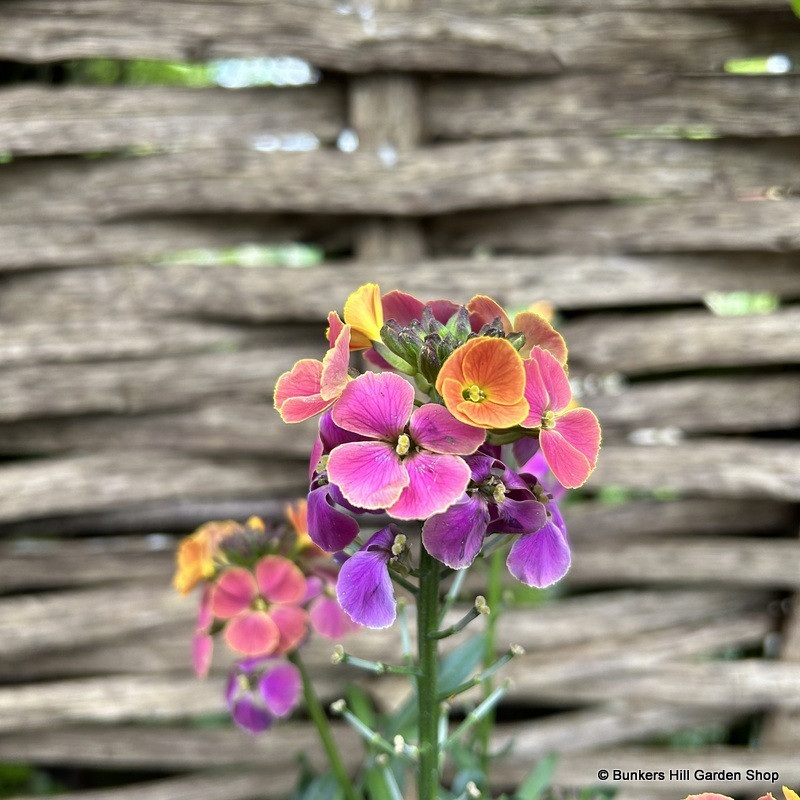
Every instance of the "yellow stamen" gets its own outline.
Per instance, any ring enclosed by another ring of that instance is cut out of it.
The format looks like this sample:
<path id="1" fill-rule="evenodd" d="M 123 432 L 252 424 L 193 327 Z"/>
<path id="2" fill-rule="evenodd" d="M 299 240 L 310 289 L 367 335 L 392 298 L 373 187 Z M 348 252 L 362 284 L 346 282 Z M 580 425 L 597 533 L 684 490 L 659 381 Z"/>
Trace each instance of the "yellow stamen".
<path id="1" fill-rule="evenodd" d="M 477 385 L 473 383 L 464 393 L 464 398 L 474 403 L 479 403 L 486 399 L 486 393 Z"/>
<path id="2" fill-rule="evenodd" d="M 555 418 L 554 412 L 551 410 L 547 410 L 542 416 L 541 429 L 549 429 L 554 428 L 556 423 Z"/>
<path id="3" fill-rule="evenodd" d="M 398 438 L 397 444 L 395 449 L 397 454 L 401 456 L 406 455 L 409 451 L 411 446 L 411 442 L 410 438 L 407 434 L 403 433 Z"/>
<path id="4" fill-rule="evenodd" d="M 505 486 L 501 483 L 495 487 L 493 494 L 493 499 L 495 503 L 499 504 L 505 501 Z"/>
<path id="5" fill-rule="evenodd" d="M 267 602 L 263 598 L 259 597 L 255 599 L 253 605 L 254 609 L 260 611 L 266 611 L 268 607 Z"/>

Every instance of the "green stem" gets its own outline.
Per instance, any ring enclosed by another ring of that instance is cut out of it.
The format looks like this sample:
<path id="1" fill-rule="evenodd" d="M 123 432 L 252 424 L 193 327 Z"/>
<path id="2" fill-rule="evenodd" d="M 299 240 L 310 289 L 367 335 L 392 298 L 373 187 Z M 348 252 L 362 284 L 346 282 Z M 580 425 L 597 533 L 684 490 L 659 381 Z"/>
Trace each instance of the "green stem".
<path id="1" fill-rule="evenodd" d="M 417 601 L 418 635 L 418 663 L 420 674 L 417 680 L 419 747 L 418 800 L 437 800 L 439 791 L 439 736 L 438 665 L 438 641 L 434 636 L 437 627 L 439 610 L 439 564 L 421 545 L 419 571 L 419 593 Z"/>
<path id="2" fill-rule="evenodd" d="M 501 613 L 502 597 L 502 577 L 504 562 L 504 552 L 496 548 L 489 558 L 489 571 L 487 591 L 487 603 L 492 611 L 487 622 L 486 639 L 483 662 L 485 671 L 489 672 L 496 658 L 496 631 L 497 621 Z M 477 732 L 478 740 L 478 751 L 481 757 L 482 769 L 487 773 L 489 766 L 489 745 L 491 733 L 495 719 L 494 707 L 491 707 L 486 715 L 481 721 Z M 483 693 L 484 701 L 493 693 L 492 671 L 483 683 Z"/>
<path id="3" fill-rule="evenodd" d="M 317 730 L 321 742 L 325 750 L 333 773 L 344 795 L 347 800 L 360 800 L 353 785 L 347 770 L 342 760 L 325 712 L 316 694 L 307 671 L 297 651 L 288 654 L 289 661 L 295 665 L 300 673 L 302 682 L 304 699 L 310 716 Z"/>

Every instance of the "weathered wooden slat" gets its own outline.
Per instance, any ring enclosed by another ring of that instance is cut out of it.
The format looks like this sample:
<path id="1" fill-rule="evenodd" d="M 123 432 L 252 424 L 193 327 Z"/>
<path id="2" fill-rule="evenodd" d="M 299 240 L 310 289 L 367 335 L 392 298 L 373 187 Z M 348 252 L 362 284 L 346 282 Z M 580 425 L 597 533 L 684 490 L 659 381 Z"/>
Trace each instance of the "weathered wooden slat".
<path id="1" fill-rule="evenodd" d="M 227 212 L 287 212 L 431 215 L 490 205 L 495 208 L 547 202 L 669 197 L 732 199 L 740 194 L 782 185 L 798 167 L 797 147 L 778 142 L 696 141 L 561 137 L 442 145 L 401 152 L 384 164 L 378 151 L 283 153 L 260 153 L 242 150 L 191 152 L 119 159 L 11 162 L 0 173 L 0 213 L 7 222 L 86 220 L 110 220 L 133 215 Z"/>
<path id="2" fill-rule="evenodd" d="M 300 322 L 321 325 L 332 307 L 341 307 L 353 288 L 373 280 L 385 289 L 400 288 L 427 300 L 440 295 L 443 276 L 459 275 L 451 296 L 463 302 L 487 289 L 487 270 L 491 271 L 492 296 L 511 306 L 544 298 L 564 310 L 634 305 L 700 302 L 711 292 L 769 292 L 792 300 L 800 296 L 800 278 L 792 255 L 709 255 L 626 256 L 613 255 L 504 257 L 498 256 L 429 259 L 413 263 L 330 261 L 319 266 L 302 268 L 265 268 L 189 265 L 126 266 L 123 270 L 110 268 L 110 262 L 100 266 L 0 276 L 0 318 L 10 321 L 43 318 L 54 322 L 100 315 L 151 317 L 175 315 L 254 322 Z"/>
<path id="3" fill-rule="evenodd" d="M 701 540 L 681 538 L 635 543 L 626 543 L 617 538 L 611 548 L 608 541 L 591 544 L 583 541 L 577 549 L 569 580 L 590 585 L 647 582 L 718 584 L 746 586 L 796 587 L 800 581 L 800 542 L 789 540 L 771 540 L 715 537 Z"/>
<path id="4" fill-rule="evenodd" d="M 720 378 L 711 376 L 695 379 L 674 379 L 667 381 L 626 385 L 613 394 L 598 394 L 584 399 L 603 422 L 607 433 L 611 425 L 626 430 L 643 427 L 662 427 L 673 426 L 685 432 L 739 432 L 798 427 L 800 423 L 800 379 L 790 376 L 760 375 L 757 380 L 747 377 Z"/>
<path id="5" fill-rule="evenodd" d="M 129 148 L 168 149 L 185 148 L 260 147 L 269 139 L 278 149 L 289 141 L 286 137 L 302 133 L 314 135 L 321 142 L 333 142 L 345 124 L 343 92 L 339 84 L 327 82 L 318 86 L 292 89 L 208 90 L 152 87 L 92 87 L 70 86 L 56 89 L 35 86 L 11 87 L 0 92 L 0 106 L 4 111 L 0 126 L 0 149 L 18 155 L 32 155 L 123 151 Z"/>
<path id="6" fill-rule="evenodd" d="M 302 2 L 238 3 L 233 14 L 230 3 L 210 2 L 198 6 L 167 0 L 149 2 L 132 13 L 123 0 L 93 0 L 77 4 L 74 0 L 19 1 L 8 3 L 0 43 L 0 56 L 26 61 L 47 61 L 80 57 L 159 58 L 195 61 L 230 56 L 292 55 L 307 59 L 318 66 L 348 71 L 387 70 L 465 71 L 504 74 L 554 73 L 569 68 L 593 69 L 648 68 L 698 71 L 719 70 L 726 59 L 778 51 L 794 57 L 798 43 L 781 24 L 756 27 L 733 18 L 698 17 L 690 14 L 585 13 L 580 15 L 488 17 L 452 9 L 423 8 L 413 14 L 354 6 L 335 6 L 316 0 Z M 670 38 L 658 35 L 665 29 L 672 31 Z"/>
<path id="7" fill-rule="evenodd" d="M 246 244 L 271 245 L 297 241 L 311 241 L 331 252 L 341 250 L 349 242 L 347 226 L 324 218 L 277 215 L 252 221 L 245 216 L 226 218 L 207 218 L 175 217 L 167 221 L 142 219 L 132 222 L 97 224 L 84 220 L 76 220 L 70 223 L 0 224 L 0 271 L 40 267 L 59 268 L 72 266 L 153 263 L 192 251 L 198 259 L 205 249 L 218 259 L 221 250 Z"/>
<path id="8" fill-rule="evenodd" d="M 546 12 L 584 12 L 596 9 L 596 5 L 590 0 L 436 0 L 435 5 L 438 9 L 453 8 L 465 12 L 491 15 L 504 14 L 536 14 Z M 767 10 L 776 11 L 785 11 L 785 5 L 779 0 L 749 0 L 739 2 L 738 0 L 608 0 L 603 6 L 608 10 L 676 10 L 736 12 L 746 14 Z"/>
<path id="9" fill-rule="evenodd" d="M 625 373 L 643 373 L 717 366 L 743 367 L 800 363 L 800 308 L 792 306 L 769 314 L 719 317 L 705 311 L 679 311 L 637 316 L 607 315 L 587 317 L 581 320 L 565 322 L 560 328 L 569 343 L 573 366 L 594 370 L 613 370 Z"/>
<path id="10" fill-rule="evenodd" d="M 46 364 L 9 369 L 0 374 L 0 418 L 11 420 L 40 416 L 64 416 L 94 413 L 136 413 L 151 409 L 165 409 L 185 406 L 200 400 L 233 396 L 241 398 L 254 397 L 269 405 L 271 392 L 277 378 L 299 358 L 314 355 L 312 349 L 285 346 L 278 350 L 258 350 L 115 362 L 113 368 L 107 363 Z"/>
<path id="11" fill-rule="evenodd" d="M 800 248 L 800 204 L 797 200 L 767 201 L 764 192 L 748 196 L 753 202 L 719 201 L 705 197 L 701 200 L 673 202 L 538 207 L 457 215 L 436 220 L 432 230 L 434 252 L 451 255 L 470 252 L 477 248 L 506 253 L 558 251 L 572 253 L 622 252 L 643 253 L 692 251 L 794 251 Z M 782 189 L 778 188 L 774 197 L 780 197 Z M 776 187 L 783 187 L 784 181 L 778 181 Z"/>
<path id="12" fill-rule="evenodd" d="M 576 130 L 590 131 L 594 134 L 665 137 L 734 135 L 751 137 L 797 135 L 800 131 L 800 113 L 796 104 L 797 80 L 792 76 L 777 80 L 775 76 L 701 76 L 651 75 L 623 72 L 614 81 L 585 75 L 563 76 L 517 81 L 467 78 L 446 78 L 430 83 L 425 98 L 426 124 L 429 135 L 444 139 L 522 135 L 570 135 Z"/>
<path id="13" fill-rule="evenodd" d="M 289 470 L 279 461 L 266 462 L 253 459 L 227 459 L 223 461 L 182 456 L 166 450 L 136 450 L 112 453 L 74 455 L 51 459 L 7 464 L 0 469 L 0 519 L 10 520 L 36 516 L 51 516 L 55 513 L 71 513 L 132 506 L 144 501 L 178 497 L 277 495 L 284 496 L 293 491 L 302 492 L 308 483 L 301 464 Z"/>
<path id="14" fill-rule="evenodd" d="M 782 500 L 797 500 L 800 496 L 800 444 L 793 441 L 730 440 L 703 438 L 685 441 L 681 446 L 606 446 L 591 481 L 593 486 L 612 485 L 644 490 L 669 489 L 690 494 L 721 497 L 764 497 Z"/>

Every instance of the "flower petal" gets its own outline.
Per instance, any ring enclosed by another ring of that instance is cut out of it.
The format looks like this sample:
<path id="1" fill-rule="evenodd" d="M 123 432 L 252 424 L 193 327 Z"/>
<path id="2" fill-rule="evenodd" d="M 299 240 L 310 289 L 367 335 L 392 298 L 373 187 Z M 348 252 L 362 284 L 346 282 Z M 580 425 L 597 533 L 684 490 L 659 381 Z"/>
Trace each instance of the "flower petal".
<path id="1" fill-rule="evenodd" d="M 526 311 L 516 315 L 513 325 L 514 332 L 522 332 L 525 336 L 525 343 L 519 352 L 523 359 L 528 358 L 535 345 L 551 353 L 561 365 L 565 365 L 567 360 L 567 347 L 563 338 L 544 317 L 532 312 Z"/>
<path id="2" fill-rule="evenodd" d="M 601 433 L 599 423 L 593 412 L 584 408 L 576 408 L 565 413 L 557 418 L 555 430 L 571 445 L 585 456 L 593 469 L 596 465 L 601 439 Z"/>
<path id="3" fill-rule="evenodd" d="M 349 383 L 332 410 L 332 421 L 340 427 L 366 437 L 394 442 L 403 431 L 413 411 L 414 390 L 410 383 L 397 375 L 389 373 L 377 373 L 366 372 Z"/>
<path id="4" fill-rule="evenodd" d="M 322 595 L 314 601 L 309 610 L 309 617 L 311 625 L 316 632 L 332 640 L 338 640 L 358 628 L 344 612 L 336 599 Z"/>
<path id="5" fill-rule="evenodd" d="M 588 478 L 593 470 L 592 466 L 586 456 L 574 447 L 555 429 L 555 428 L 541 431 L 540 436 L 540 444 L 545 458 L 556 479 L 565 487 L 571 489 L 580 487 Z"/>
<path id="6" fill-rule="evenodd" d="M 470 318 L 473 328 L 476 332 L 485 324 L 490 324 L 499 316 L 505 334 L 512 333 L 511 323 L 503 308 L 496 303 L 492 298 L 482 295 L 476 295 L 465 305 L 470 313 Z"/>
<path id="7" fill-rule="evenodd" d="M 490 532 L 495 532 L 511 534 L 530 534 L 539 530 L 547 523 L 547 513 L 544 504 L 536 500 L 531 495 L 531 499 L 517 500 L 508 497 L 501 503 L 497 504 L 498 518 L 489 525 Z"/>
<path id="8" fill-rule="evenodd" d="M 459 499 L 464 492 L 470 479 L 470 470 L 465 461 L 457 456 L 435 454 L 423 451 L 413 453 L 403 460 L 402 466 L 406 469 L 410 482 L 402 491 L 397 501 L 385 509 L 389 515 L 399 519 L 424 519 L 432 515 L 443 511 Z"/>
<path id="9" fill-rule="evenodd" d="M 278 379 L 274 393 L 274 405 L 285 422 L 294 423 L 306 420 L 328 407 L 331 403 L 320 396 L 323 363 L 314 359 L 302 359 L 295 364 L 291 371 L 282 374 Z"/>
<path id="10" fill-rule="evenodd" d="M 194 671 L 198 677 L 202 678 L 207 676 L 210 666 L 213 653 L 213 640 L 211 636 L 205 633 L 194 635 L 192 645 L 192 658 Z"/>
<path id="11" fill-rule="evenodd" d="M 514 542 L 507 560 L 507 567 L 513 576 L 527 585 L 542 588 L 553 584 L 565 575 L 570 565 L 570 556 L 569 545 L 561 529 L 551 519 L 537 532 L 522 536 Z"/>
<path id="12" fill-rule="evenodd" d="M 327 331 L 327 335 L 330 348 L 333 348 L 336 341 L 344 326 L 344 324 L 336 311 L 330 311 L 328 317 L 328 322 L 329 326 Z"/>
<path id="13" fill-rule="evenodd" d="M 305 578 L 300 568 L 287 558 L 276 555 L 268 555 L 259 560 L 255 567 L 255 574 L 260 593 L 268 601 L 274 603 L 296 603 L 301 601 L 306 592 L 306 583 Z"/>
<path id="14" fill-rule="evenodd" d="M 465 494 L 463 500 L 451 506 L 442 513 L 431 516 L 423 525 L 422 538 L 425 549 L 439 561 L 454 569 L 461 569 L 470 565 L 481 549 L 489 520 L 489 514 L 485 503 L 477 496 L 467 497 Z"/>
<path id="15" fill-rule="evenodd" d="M 528 415 L 528 404 L 524 397 L 513 405 L 505 404 L 499 404 L 488 400 L 478 403 L 473 403 L 469 401 L 462 401 L 455 410 L 450 409 L 456 417 L 460 419 L 465 418 L 470 420 L 469 424 L 488 429 L 493 428 L 498 429 L 509 428 L 522 423 Z"/>
<path id="16" fill-rule="evenodd" d="M 285 653 L 295 648 L 307 633 L 308 614 L 305 610 L 294 605 L 276 605 L 271 608 L 268 613 L 279 634 L 279 639 L 274 649 L 274 653 Z"/>
<path id="17" fill-rule="evenodd" d="M 320 394 L 323 400 L 331 400 L 339 397 L 349 380 L 348 372 L 349 360 L 350 326 L 346 325 L 338 335 L 333 346 L 326 354 L 323 359 L 320 381 Z"/>
<path id="18" fill-rule="evenodd" d="M 528 415 L 522 423 L 524 427 L 533 428 L 541 425 L 543 415 L 548 408 L 550 400 L 538 362 L 534 359 L 524 361 L 526 380 L 524 394 L 529 406 Z"/>
<path id="19" fill-rule="evenodd" d="M 511 343 L 503 338 L 479 337 L 469 341 L 455 352 L 463 351 L 462 368 L 465 386 L 475 384 L 483 389 L 489 400 L 495 403 L 512 406 L 517 404 L 522 399 L 525 385 L 525 373 L 522 359 Z"/>
<path id="20" fill-rule="evenodd" d="M 558 361 L 552 353 L 535 346 L 531 352 L 531 359 L 535 360 L 538 364 L 543 382 L 549 398 L 548 408 L 557 414 L 567 409 L 572 401 L 572 393 L 564 367 Z"/>
<path id="21" fill-rule="evenodd" d="M 252 696 L 248 694 L 243 696 L 234 702 L 231 707 L 231 713 L 234 723 L 241 729 L 253 735 L 260 733 L 267 729 L 271 724 L 273 719 L 267 710 L 257 704 Z"/>
<path id="22" fill-rule="evenodd" d="M 265 611 L 247 611 L 229 621 L 224 630 L 224 637 L 229 646 L 236 652 L 249 656 L 268 655 L 275 651 L 280 639 L 280 634 L 277 626 Z"/>
<path id="23" fill-rule="evenodd" d="M 362 349 L 371 346 L 371 342 L 380 340 L 380 330 L 383 324 L 383 312 L 378 284 L 368 283 L 360 287 L 348 297 L 344 307 L 344 322 L 352 327 L 350 350 Z"/>
<path id="24" fill-rule="evenodd" d="M 312 490 L 308 496 L 308 531 L 313 542 L 319 547 L 327 552 L 336 552 L 343 549 L 355 539 L 359 532 L 359 525 L 354 519 L 345 513 L 335 508 L 329 491 L 330 485 L 325 485 Z"/>
<path id="25" fill-rule="evenodd" d="M 259 691 L 269 711 L 277 717 L 285 717 L 298 705 L 302 689 L 302 680 L 298 669 L 292 663 L 280 663 L 264 674 L 259 681 L 258 686 Z"/>
<path id="26" fill-rule="evenodd" d="M 211 610 L 215 617 L 222 619 L 227 619 L 247 610 L 259 592 L 254 576 L 246 569 L 239 567 L 235 567 L 225 571 L 216 582 L 212 589 L 210 603 Z"/>
<path id="27" fill-rule="evenodd" d="M 435 404 L 426 404 L 413 412 L 409 427 L 409 434 L 416 444 L 431 452 L 443 454 L 468 455 L 475 452 L 485 439 L 485 434 L 483 430 L 459 421 L 445 407 Z"/>
<path id="28" fill-rule="evenodd" d="M 342 565 L 337 584 L 337 595 L 340 606 L 354 622 L 373 628 L 386 628 L 394 622 L 396 615 L 396 603 L 392 584 L 387 565 L 389 554 L 381 550 L 368 550 L 362 549 L 356 553 Z"/>
<path id="29" fill-rule="evenodd" d="M 409 483 L 409 475 L 393 445 L 383 442 L 356 442 L 340 445 L 331 452 L 328 464 L 328 475 L 330 480 L 337 485 L 345 498 L 356 506 L 372 510 L 383 509 L 397 501 L 402 491 Z"/>
<path id="30" fill-rule="evenodd" d="M 381 299 L 384 321 L 394 320 L 402 326 L 406 326 L 414 319 L 419 320 L 421 316 L 424 306 L 423 302 L 409 294 L 398 290 L 393 290 L 383 296 Z"/>

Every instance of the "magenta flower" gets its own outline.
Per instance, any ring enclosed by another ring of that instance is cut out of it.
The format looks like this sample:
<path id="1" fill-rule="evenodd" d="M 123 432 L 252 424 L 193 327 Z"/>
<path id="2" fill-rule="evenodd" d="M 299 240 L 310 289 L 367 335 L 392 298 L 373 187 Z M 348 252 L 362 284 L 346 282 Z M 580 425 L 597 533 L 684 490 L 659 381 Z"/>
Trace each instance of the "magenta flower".
<path id="1" fill-rule="evenodd" d="M 481 550 L 486 533 L 501 533 L 527 535 L 540 530 L 548 520 L 545 507 L 527 481 L 492 456 L 479 453 L 465 459 L 471 468 L 471 485 L 458 501 L 443 512 L 430 517 L 423 525 L 422 538 L 427 551 L 440 561 L 454 569 L 461 569 L 470 565 Z"/>
<path id="2" fill-rule="evenodd" d="M 353 622 L 340 606 L 336 598 L 338 574 L 335 570 L 320 568 L 307 581 L 307 592 L 303 605 L 307 604 L 310 624 L 314 631 L 332 640 L 339 640 L 348 634 L 357 630 L 359 626 Z"/>
<path id="3" fill-rule="evenodd" d="M 391 579 L 389 575 L 388 566 L 394 556 L 392 549 L 395 537 L 402 532 L 393 523 L 372 536 L 362 548 L 344 562 L 340 569 L 337 587 L 337 595 L 339 604 L 353 621 L 371 628 L 386 628 L 394 622 L 396 615 L 396 602 Z"/>
<path id="4" fill-rule="evenodd" d="M 390 515 L 400 519 L 419 519 L 443 511 L 462 495 L 470 478 L 469 466 L 459 456 L 473 453 L 484 440 L 485 432 L 481 429 L 458 422 L 444 406 L 429 404 L 414 410 L 414 388 L 399 375 L 365 373 L 349 383 L 332 409 L 332 419 L 337 426 L 361 436 L 365 440 L 341 444 L 332 450 L 327 466 L 328 476 L 351 505 L 369 510 L 385 509 Z"/>
<path id="5" fill-rule="evenodd" d="M 590 410 L 583 408 L 572 408 L 572 394 L 565 370 L 552 354 L 538 347 L 534 347 L 530 358 L 525 360 L 526 380 L 525 397 L 529 405 L 529 415 L 522 423 L 523 427 L 540 428 L 539 439 L 541 450 L 548 466 L 560 483 L 567 488 L 577 488 L 584 483 L 595 468 L 600 445 L 600 428 L 597 418 Z"/>
<path id="6" fill-rule="evenodd" d="M 302 682 L 299 671 L 294 665 L 281 660 L 260 658 L 244 660 L 235 665 L 228 679 L 225 694 L 228 707 L 236 726 L 249 733 L 256 734 L 267 729 L 275 719 L 287 716 L 297 705 L 301 696 Z"/>
<path id="7" fill-rule="evenodd" d="M 299 605 L 303 600 L 307 590 L 305 577 L 296 565 L 282 556 L 268 555 L 258 561 L 253 572 L 241 567 L 228 568 L 216 582 L 211 590 L 210 609 L 215 618 L 226 621 L 224 633 L 226 641 L 233 650 L 248 656 L 263 656 L 290 651 L 305 636 L 307 628 L 307 613 Z"/>

